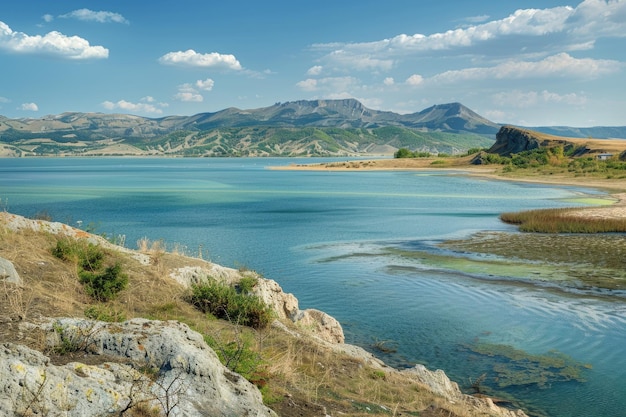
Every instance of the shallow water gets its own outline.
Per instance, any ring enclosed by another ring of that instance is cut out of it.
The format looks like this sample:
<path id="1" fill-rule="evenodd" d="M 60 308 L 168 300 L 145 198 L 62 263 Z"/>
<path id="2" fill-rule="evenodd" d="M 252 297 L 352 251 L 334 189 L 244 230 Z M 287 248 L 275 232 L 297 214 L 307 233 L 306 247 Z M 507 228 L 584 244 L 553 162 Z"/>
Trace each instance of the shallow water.
<path id="1" fill-rule="evenodd" d="M 497 220 L 500 212 L 545 207 L 570 206 L 593 190 L 475 179 L 438 172 L 316 172 L 267 170 L 265 166 L 289 164 L 288 159 L 4 159 L 0 160 L 0 202 L 10 212 L 31 216 L 44 211 L 60 222 L 97 225 L 98 231 L 111 235 L 124 234 L 129 248 L 142 237 L 183 245 L 191 255 L 202 251 L 203 257 L 227 266 L 244 266 L 259 271 L 299 298 L 301 308 L 319 308 L 340 319 L 349 342 L 369 348 L 381 342 L 398 350 L 391 355 L 372 350 L 395 367 L 420 363 L 443 370 L 466 389 L 493 364 L 465 348 L 477 342 L 508 345 L 532 354 L 545 354 L 555 349 L 584 365 L 584 382 L 558 382 L 544 386 L 522 385 L 494 392 L 501 396 L 511 396 L 532 414 L 555 416 L 620 416 L 626 408 L 626 348 L 626 303 L 570 296 L 542 288 L 480 280 L 474 276 L 404 257 L 387 249 L 418 250 L 440 240 L 462 238 L 482 230 L 515 230 Z M 485 381 L 485 385 L 497 389 L 496 381 Z"/>

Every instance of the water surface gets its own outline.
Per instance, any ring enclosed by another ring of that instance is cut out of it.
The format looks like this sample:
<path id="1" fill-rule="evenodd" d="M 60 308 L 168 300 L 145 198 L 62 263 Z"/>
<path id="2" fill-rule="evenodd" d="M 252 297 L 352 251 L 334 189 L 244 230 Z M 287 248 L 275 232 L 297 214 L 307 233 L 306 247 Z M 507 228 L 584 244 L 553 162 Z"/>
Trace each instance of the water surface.
<path id="1" fill-rule="evenodd" d="M 143 237 L 183 245 L 191 255 L 201 250 L 204 257 L 226 266 L 251 268 L 279 282 L 285 291 L 295 293 L 302 308 L 318 308 L 336 317 L 343 324 L 348 343 L 358 344 L 383 356 L 390 364 L 401 367 L 419 363 L 443 369 L 466 390 L 491 364 L 465 348 L 477 342 L 511 346 L 537 356 L 556 350 L 585 365 L 584 382 L 559 382 L 540 387 L 530 384 L 501 390 L 500 394 L 513 396 L 530 414 L 556 416 L 619 416 L 626 410 L 626 349 L 626 311 L 624 302 L 571 296 L 537 287 L 476 279 L 468 274 L 419 262 L 418 258 L 399 257 L 388 249 L 419 250 L 441 240 L 463 238 L 484 230 L 516 230 L 498 220 L 500 212 L 547 207 L 572 206 L 572 201 L 594 191 L 575 188 L 477 179 L 439 172 L 321 172 L 267 170 L 266 166 L 290 164 L 290 159 L 168 159 L 132 158 L 52 159 L 0 159 L 0 200 L 6 210 L 31 217 L 44 211 L 58 221 L 97 225 L 98 231 L 110 235 L 124 234 L 128 248 Z M 372 346 L 382 342 L 397 349 L 393 355 L 376 352 Z"/>

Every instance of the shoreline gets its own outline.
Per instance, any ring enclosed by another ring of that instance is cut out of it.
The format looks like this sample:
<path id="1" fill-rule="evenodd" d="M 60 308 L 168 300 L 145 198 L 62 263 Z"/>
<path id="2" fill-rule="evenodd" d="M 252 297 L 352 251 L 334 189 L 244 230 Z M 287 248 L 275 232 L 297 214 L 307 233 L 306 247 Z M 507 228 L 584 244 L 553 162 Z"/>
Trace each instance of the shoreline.
<path id="1" fill-rule="evenodd" d="M 304 164 L 293 164 L 282 166 L 269 166 L 269 170 L 294 171 L 362 172 L 383 171 L 422 171 L 445 172 L 451 175 L 458 175 L 493 180 L 519 182 L 560 186 L 570 186 L 597 189 L 607 193 L 607 198 L 601 198 L 608 202 L 598 207 L 587 207 L 575 211 L 576 215 L 594 217 L 609 217 L 626 218 L 626 178 L 614 179 L 587 177 L 580 177 L 557 175 L 545 175 L 541 177 L 506 175 L 502 175 L 498 167 L 472 166 L 464 162 L 464 157 L 458 165 L 436 166 L 431 165 L 438 158 L 408 159 L 386 159 Z"/>

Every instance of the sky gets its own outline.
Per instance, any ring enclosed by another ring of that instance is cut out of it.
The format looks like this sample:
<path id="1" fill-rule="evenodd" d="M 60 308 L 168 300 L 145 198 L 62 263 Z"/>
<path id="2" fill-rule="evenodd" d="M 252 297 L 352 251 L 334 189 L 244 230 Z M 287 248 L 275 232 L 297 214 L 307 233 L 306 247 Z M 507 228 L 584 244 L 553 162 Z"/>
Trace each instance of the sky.
<path id="1" fill-rule="evenodd" d="M 506 1 L 464 0 L 321 0 L 306 2 L 298 0 L 237 0 L 225 1 L 189 0 L 138 0 L 74 1 L 25 0 L 4 2 L 0 8 L 0 115 L 12 118 L 36 118 L 68 112 L 123 113 L 155 118 L 218 111 L 226 108 L 253 109 L 296 100 L 355 98 L 371 109 L 407 113 L 418 112 L 432 105 L 459 102 L 492 121 L 527 126 L 626 126 L 626 0 L 528 0 Z"/>

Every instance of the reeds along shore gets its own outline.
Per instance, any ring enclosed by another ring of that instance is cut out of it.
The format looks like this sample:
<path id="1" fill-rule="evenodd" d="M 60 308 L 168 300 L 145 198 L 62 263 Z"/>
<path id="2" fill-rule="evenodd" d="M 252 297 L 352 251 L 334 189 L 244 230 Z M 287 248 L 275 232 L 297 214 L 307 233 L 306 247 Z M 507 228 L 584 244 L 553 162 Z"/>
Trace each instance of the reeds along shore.
<path id="1" fill-rule="evenodd" d="M 501 213 L 500 219 L 505 222 L 511 224 L 519 225 L 519 230 L 525 232 L 556 233 L 622 233 L 626 232 L 626 217 L 599 216 L 593 215 L 585 216 L 585 210 L 592 214 L 592 211 L 578 208 L 557 208 L 553 209 L 543 209 L 518 212 Z M 596 212 L 601 209 L 593 208 Z"/>

